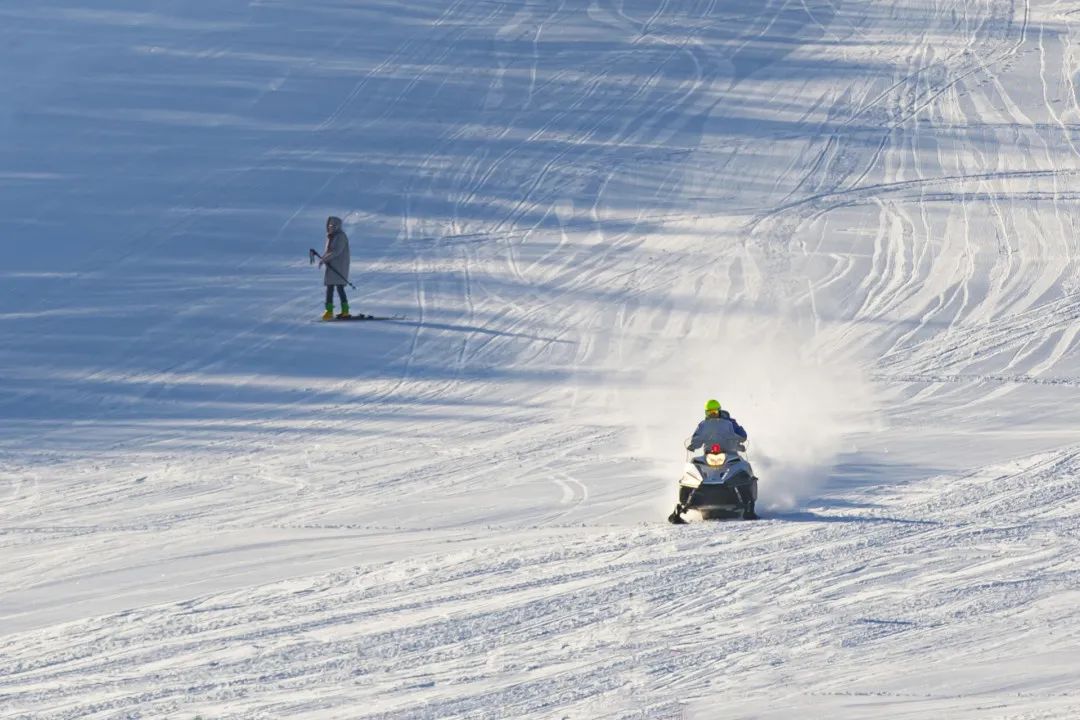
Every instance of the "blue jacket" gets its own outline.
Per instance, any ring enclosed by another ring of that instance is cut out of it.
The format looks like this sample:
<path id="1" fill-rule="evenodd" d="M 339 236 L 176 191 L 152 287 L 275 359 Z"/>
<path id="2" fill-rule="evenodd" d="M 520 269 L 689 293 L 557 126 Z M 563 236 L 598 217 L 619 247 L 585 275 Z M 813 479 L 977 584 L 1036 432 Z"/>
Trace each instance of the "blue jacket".
<path id="1" fill-rule="evenodd" d="M 714 444 L 719 444 L 723 452 L 735 452 L 747 440 L 748 435 L 745 429 L 725 411 L 721 411 L 720 417 L 708 417 L 701 421 L 695 430 L 687 450 L 695 450 L 703 446 L 708 447 Z"/>

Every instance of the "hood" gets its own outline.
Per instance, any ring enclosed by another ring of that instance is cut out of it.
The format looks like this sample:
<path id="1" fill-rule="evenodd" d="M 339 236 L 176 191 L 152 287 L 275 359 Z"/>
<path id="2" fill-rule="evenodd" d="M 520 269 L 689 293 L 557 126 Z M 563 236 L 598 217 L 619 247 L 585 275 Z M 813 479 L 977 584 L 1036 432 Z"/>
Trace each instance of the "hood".
<path id="1" fill-rule="evenodd" d="M 342 221 L 339 217 L 331 216 L 327 220 L 326 227 L 328 233 L 335 233 L 341 230 L 342 226 Z"/>

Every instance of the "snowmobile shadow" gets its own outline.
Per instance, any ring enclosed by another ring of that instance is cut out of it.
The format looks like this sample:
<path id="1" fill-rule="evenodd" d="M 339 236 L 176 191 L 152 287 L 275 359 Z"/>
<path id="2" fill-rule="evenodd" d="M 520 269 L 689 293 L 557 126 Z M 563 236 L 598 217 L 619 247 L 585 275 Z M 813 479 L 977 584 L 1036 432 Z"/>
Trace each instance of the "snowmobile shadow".
<path id="1" fill-rule="evenodd" d="M 813 502 L 822 506 L 827 506 L 834 509 L 848 508 L 849 509 L 876 509 L 882 506 L 875 503 L 853 501 L 838 499 L 817 499 Z"/>
<path id="2" fill-rule="evenodd" d="M 470 325 L 394 319 L 384 321 L 390 324 L 421 328 L 482 334 L 492 336 L 525 339 L 552 343 L 573 344 L 573 341 L 559 338 L 542 336 L 526 333 L 520 333 L 496 330 Z"/>
<path id="3" fill-rule="evenodd" d="M 763 518 L 771 520 L 779 520 L 789 522 L 851 523 L 880 524 L 900 524 L 933 526 L 942 525 L 940 521 L 919 520 L 904 518 L 849 515 L 822 515 L 809 511 L 776 513 L 770 512 L 763 514 Z"/>

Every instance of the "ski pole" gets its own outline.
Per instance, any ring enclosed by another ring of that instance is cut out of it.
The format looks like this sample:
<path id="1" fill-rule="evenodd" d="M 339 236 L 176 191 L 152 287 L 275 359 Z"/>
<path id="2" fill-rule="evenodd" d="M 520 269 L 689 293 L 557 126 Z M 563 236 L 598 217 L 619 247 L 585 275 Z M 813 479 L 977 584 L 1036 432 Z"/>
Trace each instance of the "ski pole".
<path id="1" fill-rule="evenodd" d="M 354 290 L 356 290 L 355 286 L 345 278 L 345 276 L 336 270 L 336 268 L 323 258 L 315 249 L 311 248 L 309 251 L 309 264 L 314 264 L 314 259 L 317 257 L 333 272 L 343 279 L 347 285 Z"/>

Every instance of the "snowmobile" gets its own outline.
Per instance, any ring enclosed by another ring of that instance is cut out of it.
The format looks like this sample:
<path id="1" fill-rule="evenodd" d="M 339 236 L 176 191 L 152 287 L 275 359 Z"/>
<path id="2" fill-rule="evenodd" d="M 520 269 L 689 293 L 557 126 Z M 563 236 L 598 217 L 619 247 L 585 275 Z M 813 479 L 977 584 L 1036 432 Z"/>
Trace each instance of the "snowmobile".
<path id="1" fill-rule="evenodd" d="M 721 519 L 758 519 L 754 509 L 758 494 L 758 480 L 744 455 L 745 445 L 734 452 L 723 452 L 719 445 L 713 444 L 700 456 L 688 456 L 684 473 L 679 482 L 679 500 L 668 521 L 674 524 L 685 524 L 686 520 L 681 516 L 690 510 L 696 510 L 704 520 Z"/>

